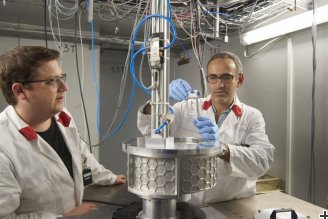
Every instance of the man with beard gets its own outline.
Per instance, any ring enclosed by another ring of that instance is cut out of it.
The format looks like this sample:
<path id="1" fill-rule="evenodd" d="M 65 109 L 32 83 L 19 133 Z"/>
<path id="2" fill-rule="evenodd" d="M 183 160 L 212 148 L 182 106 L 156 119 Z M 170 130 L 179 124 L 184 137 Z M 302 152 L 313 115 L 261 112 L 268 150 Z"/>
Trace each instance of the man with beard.
<path id="1" fill-rule="evenodd" d="M 237 89 L 241 87 L 244 81 L 244 76 L 240 59 L 234 54 L 227 52 L 220 52 L 211 57 L 207 66 L 207 80 L 211 94 L 205 98 L 199 98 L 199 104 L 193 99 L 188 99 L 191 88 L 187 82 L 181 79 L 174 80 L 170 83 L 169 90 L 170 97 L 180 102 L 176 103 L 173 107 L 175 114 L 175 118 L 170 127 L 170 135 L 176 137 L 198 137 L 208 140 L 214 140 L 223 147 L 223 151 L 217 161 L 217 183 L 213 188 L 200 192 L 192 194 L 190 202 L 199 205 L 215 202 L 241 198 L 255 195 L 256 191 L 256 183 L 257 179 L 268 171 L 273 161 L 274 147 L 269 141 L 265 131 L 265 123 L 262 115 L 260 111 L 241 102 L 238 98 L 236 94 Z M 138 109 L 138 127 L 143 135 L 149 135 L 151 131 L 150 128 L 150 104 L 148 103 Z"/>

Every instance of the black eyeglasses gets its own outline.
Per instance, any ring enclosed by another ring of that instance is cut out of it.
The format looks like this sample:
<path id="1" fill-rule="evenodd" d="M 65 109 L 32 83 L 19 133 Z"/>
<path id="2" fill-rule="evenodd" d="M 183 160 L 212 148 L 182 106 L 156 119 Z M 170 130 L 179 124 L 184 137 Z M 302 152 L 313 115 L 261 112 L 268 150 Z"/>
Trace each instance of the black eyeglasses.
<path id="1" fill-rule="evenodd" d="M 232 82 L 233 78 L 239 75 L 240 74 L 234 74 L 224 73 L 219 76 L 215 74 L 211 74 L 206 76 L 207 82 L 212 84 L 217 83 L 217 82 L 220 78 L 220 82 L 223 83 L 228 83 Z"/>
<path id="2" fill-rule="evenodd" d="M 62 83 L 66 83 L 66 74 L 63 74 L 59 77 L 58 77 L 51 79 L 37 80 L 33 80 L 21 82 L 21 84 L 26 85 L 24 84 L 36 83 L 45 82 L 46 85 L 55 87 L 59 87 L 61 84 Z"/>

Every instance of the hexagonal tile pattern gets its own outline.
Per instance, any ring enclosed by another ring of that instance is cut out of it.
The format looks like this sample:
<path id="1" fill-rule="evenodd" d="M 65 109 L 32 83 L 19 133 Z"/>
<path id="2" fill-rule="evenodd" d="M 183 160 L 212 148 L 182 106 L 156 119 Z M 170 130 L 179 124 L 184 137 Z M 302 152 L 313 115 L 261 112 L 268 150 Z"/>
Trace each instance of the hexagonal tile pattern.
<path id="1" fill-rule="evenodd" d="M 165 161 L 169 161 L 168 160 L 162 159 L 158 159 L 156 160 L 158 165 L 165 165 Z"/>
<path id="2" fill-rule="evenodd" d="M 192 175 L 197 175 L 199 168 L 198 164 L 192 164 L 190 168 L 190 171 Z"/>
<path id="3" fill-rule="evenodd" d="M 164 189 L 166 193 L 173 193 L 174 191 L 174 186 L 175 188 L 174 183 L 170 182 L 168 184 L 167 182 L 164 186 Z"/>
<path id="4" fill-rule="evenodd" d="M 206 188 L 206 183 L 205 179 L 201 179 L 199 180 L 197 185 L 200 190 L 202 190 Z"/>
<path id="5" fill-rule="evenodd" d="M 215 185 L 216 181 L 216 161 L 215 157 L 198 157 L 194 158 L 186 158 L 181 161 L 181 171 L 180 169 L 181 176 L 181 181 L 180 181 L 182 193 L 186 194 L 204 190 L 211 187 Z"/>
<path id="6" fill-rule="evenodd" d="M 176 180 L 176 160 L 173 158 L 158 158 L 144 157 L 130 154 L 132 162 L 129 162 L 130 173 L 133 178 L 131 185 L 128 185 L 142 192 L 150 192 L 163 195 L 164 194 L 175 194 L 177 188 L 175 186 Z M 197 192 L 214 186 L 216 182 L 216 158 L 214 157 L 202 157 L 180 158 L 180 181 L 179 185 L 182 193 L 185 194 Z"/>
<path id="7" fill-rule="evenodd" d="M 165 166 L 159 165 L 158 165 L 155 170 L 158 175 L 163 176 L 164 175 L 166 171 Z"/>
<path id="8" fill-rule="evenodd" d="M 155 181 L 156 181 L 157 185 L 157 186 L 162 187 L 165 185 L 165 177 L 163 176 L 158 176 Z"/>
<path id="9" fill-rule="evenodd" d="M 198 182 L 200 179 L 198 175 L 192 175 L 191 178 L 190 182 L 193 187 L 196 187 L 198 183 Z"/>
<path id="10" fill-rule="evenodd" d="M 133 188 L 141 191 L 150 192 L 154 192 L 160 194 L 172 194 L 176 191 L 175 184 L 176 179 L 175 174 L 175 159 L 170 159 L 154 158 L 144 157 L 133 155 L 133 162 L 128 166 L 132 169 L 128 171 L 134 174 L 132 175 L 133 179 Z"/>
<path id="11" fill-rule="evenodd" d="M 173 182 L 174 181 L 175 173 L 174 173 L 171 171 L 167 171 L 164 175 L 165 178 L 167 182 Z"/>
<path id="12" fill-rule="evenodd" d="M 150 169 L 155 169 L 157 165 L 157 163 L 155 159 L 150 159 L 148 163 Z"/>
<path id="13" fill-rule="evenodd" d="M 200 179 L 204 179 L 206 174 L 206 170 L 203 168 L 198 170 L 198 175 Z"/>
<path id="14" fill-rule="evenodd" d="M 155 170 L 151 169 L 150 170 L 148 173 L 148 176 L 149 180 L 155 180 L 157 176 L 157 174 Z"/>
<path id="15" fill-rule="evenodd" d="M 135 157 L 134 161 L 134 165 L 137 167 L 140 167 L 142 163 L 141 158 L 139 157 Z"/>
<path id="16" fill-rule="evenodd" d="M 141 176 L 141 183 L 144 184 L 148 184 L 149 180 L 148 175 L 144 174 Z"/>
<path id="17" fill-rule="evenodd" d="M 168 170 L 172 171 L 174 169 L 175 165 L 174 161 L 172 160 L 167 160 L 169 161 L 165 162 L 165 169 Z"/>
<path id="18" fill-rule="evenodd" d="M 141 166 L 141 171 L 143 174 L 148 173 L 149 168 L 150 169 L 147 163 L 143 163 Z"/>
<path id="19" fill-rule="evenodd" d="M 136 168 L 135 171 L 135 176 L 138 178 L 140 178 L 142 174 L 141 169 L 140 168 Z"/>
<path id="20" fill-rule="evenodd" d="M 157 185 L 155 181 L 154 180 L 150 180 L 148 183 L 148 189 L 151 191 L 155 191 L 155 190 L 157 187 Z"/>

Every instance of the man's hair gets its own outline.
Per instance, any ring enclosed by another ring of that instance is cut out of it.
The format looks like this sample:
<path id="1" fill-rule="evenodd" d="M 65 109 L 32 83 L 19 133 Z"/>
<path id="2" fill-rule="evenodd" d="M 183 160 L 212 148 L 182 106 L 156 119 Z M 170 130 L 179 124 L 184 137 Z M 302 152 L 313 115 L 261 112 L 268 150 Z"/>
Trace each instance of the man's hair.
<path id="1" fill-rule="evenodd" d="M 225 51 L 223 52 L 219 52 L 212 56 L 208 62 L 207 67 L 207 69 L 209 65 L 213 60 L 217 59 L 221 59 L 230 58 L 235 63 L 236 67 L 236 73 L 238 74 L 243 72 L 243 69 L 242 64 L 238 56 L 230 52 Z"/>
<path id="2" fill-rule="evenodd" d="M 32 80 L 36 77 L 38 73 L 37 70 L 41 65 L 49 61 L 56 60 L 59 58 L 60 54 L 57 50 L 55 50 L 39 46 L 20 46 L 9 50 L 0 56 L 0 84 L 2 92 L 8 104 L 12 105 L 16 105 L 17 101 L 15 96 L 12 91 L 12 85 L 15 83 L 21 83 L 25 81 Z"/>

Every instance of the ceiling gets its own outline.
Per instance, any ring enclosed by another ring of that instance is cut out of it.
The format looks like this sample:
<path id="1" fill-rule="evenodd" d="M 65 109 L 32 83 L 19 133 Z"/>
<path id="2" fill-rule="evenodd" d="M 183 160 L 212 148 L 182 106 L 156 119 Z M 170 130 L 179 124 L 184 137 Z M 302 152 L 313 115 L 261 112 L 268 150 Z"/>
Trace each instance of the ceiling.
<path id="1" fill-rule="evenodd" d="M 214 33 L 217 29 L 217 23 L 219 26 L 219 38 L 216 40 L 223 40 L 224 35 L 238 34 L 246 28 L 254 23 L 263 21 L 269 18 L 297 10 L 309 10 L 311 1 L 305 0 L 219 0 L 219 11 L 216 0 L 170 0 L 173 13 L 173 21 L 177 29 L 179 39 L 181 43 L 188 47 L 190 43 L 191 36 L 200 38 L 200 43 L 215 37 Z M 18 36 L 30 38 L 36 38 L 45 39 L 45 29 L 48 37 L 52 39 L 51 26 L 58 38 L 58 26 L 63 40 L 74 41 L 74 28 L 78 26 L 80 18 L 82 34 L 85 41 L 90 41 L 90 24 L 88 21 L 87 4 L 85 0 L 13 0 L 3 0 L 0 6 L 0 35 L 7 36 Z M 129 41 L 136 18 L 151 14 L 151 1 L 141 0 L 114 0 L 110 1 L 102 0 L 94 0 L 93 7 L 94 20 L 95 42 L 106 48 L 127 49 Z M 144 36 L 142 30 L 138 36 L 138 40 L 143 41 Z M 151 30 L 147 26 L 145 30 Z"/>

